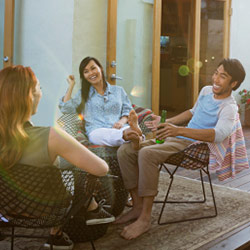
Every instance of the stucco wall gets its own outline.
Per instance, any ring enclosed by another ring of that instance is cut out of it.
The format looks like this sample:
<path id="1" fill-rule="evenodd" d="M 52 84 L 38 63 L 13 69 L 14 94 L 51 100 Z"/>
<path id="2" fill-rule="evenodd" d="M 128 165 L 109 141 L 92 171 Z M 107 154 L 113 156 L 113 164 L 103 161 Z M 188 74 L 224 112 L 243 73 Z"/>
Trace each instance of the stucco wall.
<path id="1" fill-rule="evenodd" d="M 107 0 L 75 0 L 74 15 L 73 24 L 74 28 L 73 33 L 73 48 L 72 55 L 73 53 L 72 71 L 75 76 L 77 81 L 77 85 L 75 88 L 73 93 L 75 93 L 80 87 L 79 71 L 78 70 L 81 60 L 87 56 L 92 56 L 97 58 L 102 64 L 105 72 L 106 64 L 106 46 L 107 16 Z M 67 86 L 65 84 L 65 91 Z"/>
<path id="2" fill-rule="evenodd" d="M 65 91 L 66 77 L 72 70 L 72 45 L 74 0 L 23 0 L 21 1 L 16 1 L 15 12 L 15 29 L 14 52 L 14 64 L 20 64 L 31 67 L 40 81 L 42 87 L 43 97 L 40 103 L 37 114 L 31 118 L 36 125 L 52 125 L 58 116 L 58 101 Z"/>
<path id="3" fill-rule="evenodd" d="M 231 31 L 230 36 L 231 34 L 230 45 L 230 57 L 239 59 L 242 63 L 246 71 L 246 77 L 239 90 L 245 88 L 250 89 L 250 48 L 249 50 L 250 42 L 249 22 L 250 18 L 249 14 L 250 6 L 250 0 L 232 0 L 233 14 L 231 18 Z M 238 100 L 238 90 L 234 94 Z"/>

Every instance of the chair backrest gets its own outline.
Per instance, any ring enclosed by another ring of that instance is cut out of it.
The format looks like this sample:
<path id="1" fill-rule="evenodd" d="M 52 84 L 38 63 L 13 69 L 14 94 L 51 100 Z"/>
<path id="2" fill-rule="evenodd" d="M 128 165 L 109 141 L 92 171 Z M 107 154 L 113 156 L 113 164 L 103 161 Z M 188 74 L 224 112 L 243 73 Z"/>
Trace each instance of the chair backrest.
<path id="1" fill-rule="evenodd" d="M 92 196 L 92 194 L 94 187 L 90 187 L 85 173 L 78 170 L 60 170 L 53 166 L 40 167 L 24 165 L 16 165 L 10 169 L 0 168 L 0 220 L 14 226 L 31 227 L 49 227 L 62 225 L 67 217 L 71 215 L 74 210 L 79 209 L 85 205 Z M 81 198 L 78 194 L 78 201 L 75 196 L 76 190 L 79 192 L 79 186 L 81 191 Z M 86 178 L 81 178 L 82 174 Z M 76 206 L 73 204 L 79 204 Z"/>
<path id="2" fill-rule="evenodd" d="M 57 120 L 57 124 L 64 130 L 69 134 L 76 138 L 79 131 L 84 131 L 84 120 L 81 120 L 80 116 L 78 114 L 74 113 L 70 113 L 68 114 L 64 114 Z"/>

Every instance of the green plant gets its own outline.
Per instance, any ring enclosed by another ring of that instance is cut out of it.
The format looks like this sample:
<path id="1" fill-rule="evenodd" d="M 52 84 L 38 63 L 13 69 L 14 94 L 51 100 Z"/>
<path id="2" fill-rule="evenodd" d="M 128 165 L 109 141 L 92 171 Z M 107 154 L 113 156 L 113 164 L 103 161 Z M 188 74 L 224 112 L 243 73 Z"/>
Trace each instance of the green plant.
<path id="1" fill-rule="evenodd" d="M 240 99 L 240 107 L 242 104 L 247 106 L 244 106 L 247 108 L 245 109 L 250 109 L 250 90 L 242 89 L 244 90 L 239 91 L 239 95 L 241 96 Z"/>

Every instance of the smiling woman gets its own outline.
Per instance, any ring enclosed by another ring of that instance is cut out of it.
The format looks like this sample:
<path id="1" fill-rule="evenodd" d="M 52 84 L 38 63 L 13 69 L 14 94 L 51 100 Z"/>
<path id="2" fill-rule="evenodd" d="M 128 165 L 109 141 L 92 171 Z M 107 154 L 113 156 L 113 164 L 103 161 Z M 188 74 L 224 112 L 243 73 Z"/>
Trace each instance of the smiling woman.
<path id="1" fill-rule="evenodd" d="M 138 119 L 136 114 L 126 93 L 122 87 L 114 85 L 110 85 L 105 79 L 103 68 L 99 61 L 95 58 L 91 57 L 86 57 L 81 62 L 79 68 L 79 72 L 81 80 L 81 88 L 77 93 L 75 97 L 71 99 L 72 92 L 75 85 L 75 78 L 71 74 L 68 78 L 69 87 L 64 97 L 60 100 L 59 107 L 63 113 L 83 113 L 84 115 L 86 133 L 91 143 L 99 145 L 114 146 L 119 146 L 126 141 L 132 141 L 135 148 L 139 148 L 139 144 L 141 140 L 142 133 L 138 125 Z"/>

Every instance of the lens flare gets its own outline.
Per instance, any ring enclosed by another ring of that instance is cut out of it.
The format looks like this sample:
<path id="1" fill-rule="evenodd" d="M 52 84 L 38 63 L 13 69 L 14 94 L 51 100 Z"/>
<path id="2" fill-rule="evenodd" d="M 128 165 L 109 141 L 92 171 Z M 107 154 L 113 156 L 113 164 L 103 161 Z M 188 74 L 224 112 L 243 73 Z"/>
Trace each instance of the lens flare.
<path id="1" fill-rule="evenodd" d="M 202 68 L 203 64 L 201 61 L 196 61 L 192 58 L 191 58 L 187 61 L 187 65 L 189 69 L 189 72 L 193 74 L 196 68 L 197 69 L 198 69 Z"/>
<path id="2" fill-rule="evenodd" d="M 142 97 L 144 93 L 144 88 L 141 86 L 134 86 L 130 93 L 132 95 L 130 96 L 138 97 Z"/>
<path id="3" fill-rule="evenodd" d="M 186 65 L 182 65 L 180 66 L 178 71 L 179 75 L 183 76 L 183 77 L 188 75 L 189 73 L 189 67 Z"/>

